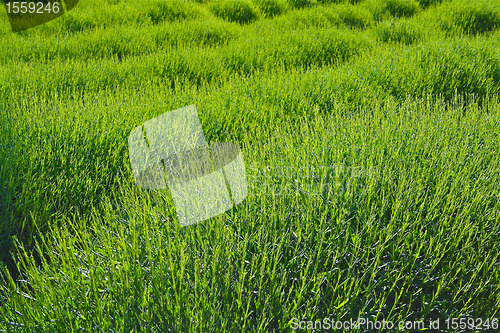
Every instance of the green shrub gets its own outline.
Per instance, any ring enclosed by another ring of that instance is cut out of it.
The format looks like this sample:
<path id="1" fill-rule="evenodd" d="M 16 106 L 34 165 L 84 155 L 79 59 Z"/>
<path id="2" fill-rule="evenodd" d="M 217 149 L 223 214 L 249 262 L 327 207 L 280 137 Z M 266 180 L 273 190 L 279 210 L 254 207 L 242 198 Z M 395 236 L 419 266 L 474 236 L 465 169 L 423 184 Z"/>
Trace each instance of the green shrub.
<path id="1" fill-rule="evenodd" d="M 463 0 L 449 3 L 447 13 L 450 15 L 442 15 L 443 21 L 442 27 L 446 30 L 450 30 L 455 29 L 467 34 L 473 34 L 484 33 L 500 27 L 500 9 L 490 2 L 482 0 L 476 1 L 465 1 Z"/>
<path id="2" fill-rule="evenodd" d="M 293 29 L 315 27 L 322 27 L 326 28 L 337 27 L 345 25 L 349 27 L 356 27 L 361 29 L 365 29 L 369 27 L 373 24 L 373 19 L 371 13 L 364 8 L 355 6 L 343 5 L 325 6 L 326 7 L 320 6 L 312 8 L 307 8 L 290 12 L 276 20 L 278 26 L 282 28 Z"/>
<path id="3" fill-rule="evenodd" d="M 284 13 L 289 9 L 285 0 L 254 0 L 254 2 L 258 7 L 263 16 L 268 17 L 272 17 L 280 15 Z"/>
<path id="4" fill-rule="evenodd" d="M 395 17 L 408 17 L 413 15 L 417 12 L 419 8 L 419 4 L 414 0 L 384 0 L 384 3 L 388 12 Z"/>
<path id="5" fill-rule="evenodd" d="M 346 3 L 355 4 L 365 0 L 317 0 L 317 3 L 322 4 L 328 4 L 337 3 L 335 4 Z"/>
<path id="6" fill-rule="evenodd" d="M 367 0 L 361 4 L 362 6 L 368 9 L 372 14 L 375 20 L 380 21 L 387 19 L 391 17 L 408 17 L 412 16 L 419 11 L 419 4 L 414 0 Z"/>
<path id="7" fill-rule="evenodd" d="M 289 4 L 292 8 L 302 8 L 313 5 L 317 4 L 318 1 L 316 0 L 287 0 Z"/>
<path id="8" fill-rule="evenodd" d="M 213 3 L 210 6 L 211 11 L 218 17 L 231 22 L 237 22 L 241 24 L 245 24 L 250 23 L 254 21 L 258 18 L 258 11 L 250 1 L 244 0 L 237 0 L 225 1 L 221 0 Z"/>
<path id="9" fill-rule="evenodd" d="M 296 67 L 306 68 L 312 66 L 326 66 L 343 62 L 348 60 L 372 47 L 370 41 L 365 38 L 360 38 L 359 34 L 350 31 L 346 29 L 320 29 L 315 28 L 311 29 L 291 31 L 260 39 L 254 39 L 246 44 L 233 44 L 228 47 L 223 54 L 225 66 L 233 71 L 245 74 L 251 74 L 258 70 L 268 70 L 282 66 L 289 69 Z"/>
<path id="10" fill-rule="evenodd" d="M 369 11 L 361 7 L 346 5 L 340 5 L 335 8 L 342 22 L 348 26 L 354 27 L 358 27 L 362 29 L 365 29 L 371 26 L 373 22 L 373 18 Z"/>
<path id="11" fill-rule="evenodd" d="M 48 32 L 67 33 L 76 33 L 91 29 L 108 27 L 122 24 L 126 24 L 130 22 L 139 23 L 143 23 L 148 22 L 146 2 L 142 2 L 135 6 L 130 6 L 128 2 L 121 2 L 114 4 L 103 1 L 99 3 L 99 10 L 89 2 L 80 2 L 76 8 L 56 20 L 49 22 L 40 26 L 40 30 L 44 30 Z"/>
<path id="12" fill-rule="evenodd" d="M 169 26 L 164 29 L 167 31 L 168 37 L 166 38 L 162 38 L 162 41 L 168 40 L 171 44 L 177 42 L 182 43 L 188 41 L 194 43 L 194 45 L 208 45 L 225 44 L 234 39 L 239 33 L 239 26 L 233 23 L 224 22 L 219 20 L 212 19 L 210 20 L 199 20 L 193 21 L 188 24 L 182 23 L 182 29 L 177 26 Z M 156 37 L 160 37 L 159 33 Z"/>
<path id="13" fill-rule="evenodd" d="M 342 22 L 338 14 L 334 8 L 330 7 L 318 7 L 316 8 L 308 8 L 300 10 L 294 10 L 276 19 L 276 26 L 283 29 L 303 29 L 313 27 L 330 27 L 342 25 Z"/>
<path id="14" fill-rule="evenodd" d="M 422 39 L 423 35 L 424 35 L 419 26 L 415 22 L 406 20 L 396 20 L 392 19 L 380 23 L 375 30 L 376 35 L 378 39 L 384 42 L 396 42 L 408 45 Z"/>
<path id="15" fill-rule="evenodd" d="M 157 24 L 166 21 L 179 21 L 187 19 L 191 19 L 199 17 L 203 15 L 203 10 L 196 5 L 187 1 L 181 0 L 170 0 L 168 1 L 156 1 L 152 2 L 147 14 L 151 18 L 152 23 Z"/>
<path id="16" fill-rule="evenodd" d="M 443 0 L 418 0 L 418 2 L 422 8 L 426 8 L 431 6 L 433 5 L 437 5 L 443 2 Z"/>
<path id="17" fill-rule="evenodd" d="M 375 94 L 391 95 L 399 99 L 409 96 L 421 98 L 427 95 L 438 95 L 451 102 L 456 94 L 463 96 L 472 95 L 482 98 L 500 93 L 500 57 L 495 52 L 489 41 L 469 41 L 463 38 L 445 42 L 432 40 L 398 51 L 391 50 L 383 53 L 377 58 L 372 59 L 353 70 L 353 79 L 345 79 L 346 88 L 341 91 L 347 92 L 369 85 L 373 87 Z M 375 90 L 376 86 L 381 90 Z M 357 78 L 362 78 L 357 82 Z"/>

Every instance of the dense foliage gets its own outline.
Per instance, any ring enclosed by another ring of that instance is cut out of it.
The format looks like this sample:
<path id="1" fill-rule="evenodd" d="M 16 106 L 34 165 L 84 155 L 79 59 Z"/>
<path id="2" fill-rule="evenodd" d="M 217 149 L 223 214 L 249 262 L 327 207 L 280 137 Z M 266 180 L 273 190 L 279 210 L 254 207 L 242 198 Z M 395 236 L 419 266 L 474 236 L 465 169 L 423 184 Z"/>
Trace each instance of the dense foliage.
<path id="1" fill-rule="evenodd" d="M 13 35 L 7 19 L 0 21 L 0 331 L 82 331 L 248 332 L 290 331 L 292 318 L 306 320 L 370 318 L 387 321 L 500 317 L 500 147 L 498 143 L 500 132 L 500 0 L 408 0 L 322 1 L 282 0 L 175 1 L 81 0 L 73 10 L 49 23 Z M 181 229 L 169 193 L 140 190 L 133 181 L 126 140 L 132 129 L 159 114 L 195 103 L 208 140 L 238 142 L 245 159 L 250 194 L 244 202 L 221 216 Z"/>

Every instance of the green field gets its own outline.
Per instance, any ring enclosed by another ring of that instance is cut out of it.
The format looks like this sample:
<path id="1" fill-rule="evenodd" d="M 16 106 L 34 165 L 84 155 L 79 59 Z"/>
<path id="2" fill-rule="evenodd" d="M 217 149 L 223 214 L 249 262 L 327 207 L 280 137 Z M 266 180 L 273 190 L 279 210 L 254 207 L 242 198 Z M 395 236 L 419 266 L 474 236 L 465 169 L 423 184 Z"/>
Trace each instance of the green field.
<path id="1" fill-rule="evenodd" d="M 495 332 L 492 323 L 500 317 L 500 0 L 313 0 L 142 0 L 81 0 L 75 8 L 52 22 L 13 34 L 3 5 L 0 9 L 0 142 L 0 331 L 187 332 L 288 332 L 296 329 L 295 321 L 344 321 L 362 319 L 391 322 L 440 320 L 442 331 L 474 332 L 445 325 L 445 319 L 466 318 L 491 322 L 480 331 Z M 221 216 L 181 228 L 169 192 L 143 190 L 134 183 L 126 139 L 133 128 L 158 115 L 195 103 L 208 142 L 233 141 L 242 148 L 250 193 L 243 202 Z M 378 330 L 360 326 L 351 332 L 372 332 Z"/>

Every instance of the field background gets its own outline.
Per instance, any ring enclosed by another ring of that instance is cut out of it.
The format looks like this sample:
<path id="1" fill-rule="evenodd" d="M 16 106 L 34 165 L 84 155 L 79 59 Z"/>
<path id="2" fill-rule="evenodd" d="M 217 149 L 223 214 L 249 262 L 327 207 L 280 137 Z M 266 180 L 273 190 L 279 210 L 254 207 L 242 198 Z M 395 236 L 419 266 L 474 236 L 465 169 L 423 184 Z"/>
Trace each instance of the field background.
<path id="1" fill-rule="evenodd" d="M 0 331 L 41 331 L 290 332 L 292 318 L 307 320 L 367 318 L 386 321 L 500 317 L 500 101 L 500 1 L 370 0 L 361 1 L 291 0 L 165 1 L 81 0 L 76 8 L 52 22 L 13 35 L 3 6 L 0 13 L 0 80 Z M 127 136 L 133 128 L 158 115 L 195 103 L 208 141 L 235 141 L 243 150 L 249 187 L 248 198 L 228 213 L 181 229 L 168 193 L 144 191 L 135 186 L 128 157 Z"/>

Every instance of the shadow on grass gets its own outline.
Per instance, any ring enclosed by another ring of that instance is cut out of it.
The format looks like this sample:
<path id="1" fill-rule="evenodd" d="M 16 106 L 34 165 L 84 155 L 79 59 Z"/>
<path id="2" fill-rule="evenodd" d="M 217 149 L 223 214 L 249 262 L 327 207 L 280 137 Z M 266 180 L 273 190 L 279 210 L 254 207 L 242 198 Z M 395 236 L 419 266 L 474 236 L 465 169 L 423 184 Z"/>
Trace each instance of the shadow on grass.
<path id="1" fill-rule="evenodd" d="M 15 197 L 11 181 L 15 169 L 12 158 L 13 154 L 13 133 L 5 116 L 0 115 L 0 200 L 0 267 L 7 267 L 12 274 L 16 269 L 11 253 L 14 248 L 13 236 L 16 234 L 14 211 L 15 201 Z"/>
<path id="2" fill-rule="evenodd" d="M 95 138 L 102 134 L 98 131 L 91 135 L 85 133 L 72 137 L 66 132 L 55 133 L 50 127 L 42 130 L 25 131 L 22 125 L 15 127 L 13 121 L 0 116 L 0 145 L 2 149 L 0 155 L 0 265 L 7 269 L 15 282 L 21 275 L 15 263 L 16 249 L 16 239 L 30 252 L 36 257 L 34 249 L 38 237 L 46 235 L 48 230 L 76 217 L 85 215 L 99 209 L 103 196 L 113 197 L 117 186 L 116 181 L 119 177 L 119 173 L 125 168 L 122 156 L 125 155 L 125 145 L 120 146 L 116 143 L 120 140 L 126 142 L 121 136 L 108 136 L 100 142 Z M 96 160 L 110 159 L 114 162 L 105 165 L 97 164 Z M 75 165 L 81 166 L 75 169 Z"/>

